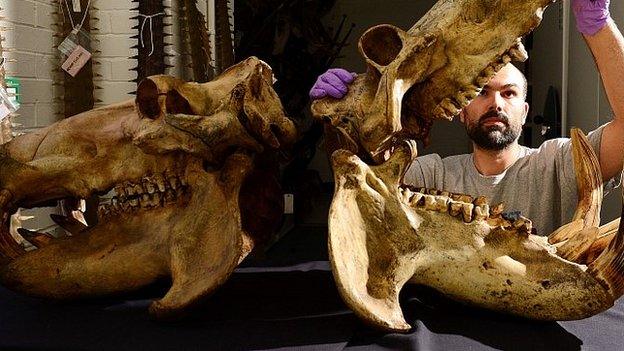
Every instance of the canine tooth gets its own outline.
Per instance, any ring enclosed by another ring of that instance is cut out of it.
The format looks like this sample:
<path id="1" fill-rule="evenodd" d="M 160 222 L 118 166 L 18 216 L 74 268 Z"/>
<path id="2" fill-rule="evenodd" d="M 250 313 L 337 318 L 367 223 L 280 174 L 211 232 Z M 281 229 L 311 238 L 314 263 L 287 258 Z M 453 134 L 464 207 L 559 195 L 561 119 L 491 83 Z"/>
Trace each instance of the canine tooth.
<path id="1" fill-rule="evenodd" d="M 424 205 L 425 209 L 428 210 L 437 210 L 437 202 L 435 196 L 431 195 L 424 195 L 424 200 L 425 198 Z"/>
<path id="2" fill-rule="evenodd" d="M 54 237 L 47 233 L 41 233 L 23 228 L 18 228 L 17 231 L 21 236 L 33 245 L 38 248 L 43 247 L 51 243 Z"/>
<path id="3" fill-rule="evenodd" d="M 462 202 L 451 200 L 450 203 L 449 209 L 449 213 L 450 215 L 455 217 L 461 214 L 462 212 Z"/>
<path id="4" fill-rule="evenodd" d="M 72 217 L 67 217 L 62 215 L 54 214 L 50 214 L 50 218 L 51 218 L 53 222 L 60 226 L 60 227 L 73 234 L 77 234 L 88 228 L 88 226 Z"/>
<path id="5" fill-rule="evenodd" d="M 472 218 L 474 205 L 471 203 L 463 203 L 462 206 L 462 214 L 464 222 L 468 223 L 472 222 Z"/>

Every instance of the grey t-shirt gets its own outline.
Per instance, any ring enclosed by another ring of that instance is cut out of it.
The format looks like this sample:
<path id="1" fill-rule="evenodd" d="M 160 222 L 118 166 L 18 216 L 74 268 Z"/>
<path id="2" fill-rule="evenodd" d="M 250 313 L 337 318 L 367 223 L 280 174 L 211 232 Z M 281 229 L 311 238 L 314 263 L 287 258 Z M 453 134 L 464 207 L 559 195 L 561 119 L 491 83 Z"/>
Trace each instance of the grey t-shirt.
<path id="1" fill-rule="evenodd" d="M 486 196 L 492 205 L 504 202 L 506 211 L 521 211 L 522 215 L 532 220 L 534 227 L 539 235 L 548 235 L 555 229 L 571 220 L 577 205 L 577 187 L 572 155 L 571 140 L 567 138 L 559 138 L 546 141 L 537 149 L 521 147 L 519 159 L 503 173 L 493 176 L 483 176 L 477 170 L 474 164 L 472 154 L 457 155 L 441 159 L 440 155 L 434 154 L 418 157 L 408 169 L 404 179 L 404 183 L 420 187 L 432 188 L 477 196 Z M 598 156 L 604 125 L 588 134 L 588 139 Z M 604 189 L 614 188 L 615 180 L 611 180 Z"/>

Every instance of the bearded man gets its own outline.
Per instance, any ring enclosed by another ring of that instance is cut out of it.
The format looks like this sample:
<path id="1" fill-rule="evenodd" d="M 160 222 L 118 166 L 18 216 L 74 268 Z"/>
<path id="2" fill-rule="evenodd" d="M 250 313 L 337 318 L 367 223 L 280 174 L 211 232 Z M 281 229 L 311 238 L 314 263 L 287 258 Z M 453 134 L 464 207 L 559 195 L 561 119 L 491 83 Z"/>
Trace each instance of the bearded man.
<path id="1" fill-rule="evenodd" d="M 508 64 L 499 71 L 472 102 L 461 111 L 459 116 L 473 145 L 473 153 L 442 158 L 436 154 L 418 157 L 408 169 L 403 182 L 418 187 L 433 188 L 456 193 L 486 196 L 492 205 L 504 201 L 506 209 L 517 211 L 531 219 L 538 234 L 548 234 L 571 219 L 577 204 L 577 188 L 572 156 L 570 139 L 564 138 L 549 140 L 536 149 L 520 146 L 518 141 L 529 110 L 526 100 L 527 82 L 523 74 L 512 64 Z M 571 0 L 577 25 L 592 52 L 614 114 L 613 120 L 588 134 L 589 140 L 599 158 L 603 180 L 607 183 L 605 190 L 612 188 L 623 166 L 624 150 L 624 38 L 609 14 L 609 0 Z M 340 98 L 345 95 L 355 75 L 341 69 L 332 69 L 320 76 L 310 93 L 312 100 L 328 96 Z"/>

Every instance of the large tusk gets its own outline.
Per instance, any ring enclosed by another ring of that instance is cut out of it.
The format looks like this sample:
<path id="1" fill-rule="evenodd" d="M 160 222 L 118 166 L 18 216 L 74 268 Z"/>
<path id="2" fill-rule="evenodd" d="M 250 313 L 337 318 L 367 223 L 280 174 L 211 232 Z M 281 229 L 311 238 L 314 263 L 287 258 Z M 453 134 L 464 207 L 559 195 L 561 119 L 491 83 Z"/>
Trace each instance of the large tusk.
<path id="1" fill-rule="evenodd" d="M 603 194 L 603 186 L 602 175 L 598 159 L 586 136 L 578 128 L 573 128 L 571 132 L 573 159 L 577 181 L 578 197 L 577 208 L 571 223 L 560 228 L 549 236 L 548 241 L 552 244 L 560 243 L 570 239 L 580 233 L 584 228 L 598 227 L 600 223 L 600 213 Z"/>

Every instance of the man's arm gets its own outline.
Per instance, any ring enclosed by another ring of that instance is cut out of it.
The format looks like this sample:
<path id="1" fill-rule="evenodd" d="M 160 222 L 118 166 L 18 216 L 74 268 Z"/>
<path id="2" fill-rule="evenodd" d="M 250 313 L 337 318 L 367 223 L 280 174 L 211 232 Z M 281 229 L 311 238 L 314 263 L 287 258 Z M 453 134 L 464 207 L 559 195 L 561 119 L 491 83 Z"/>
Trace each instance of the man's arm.
<path id="1" fill-rule="evenodd" d="M 600 165 L 604 181 L 610 179 L 622 171 L 624 156 L 624 38 L 614 22 L 610 18 L 605 26 L 593 35 L 583 35 L 594 57 L 610 104 L 614 113 L 614 119 L 604 127 L 601 143 L 600 154 Z"/>

